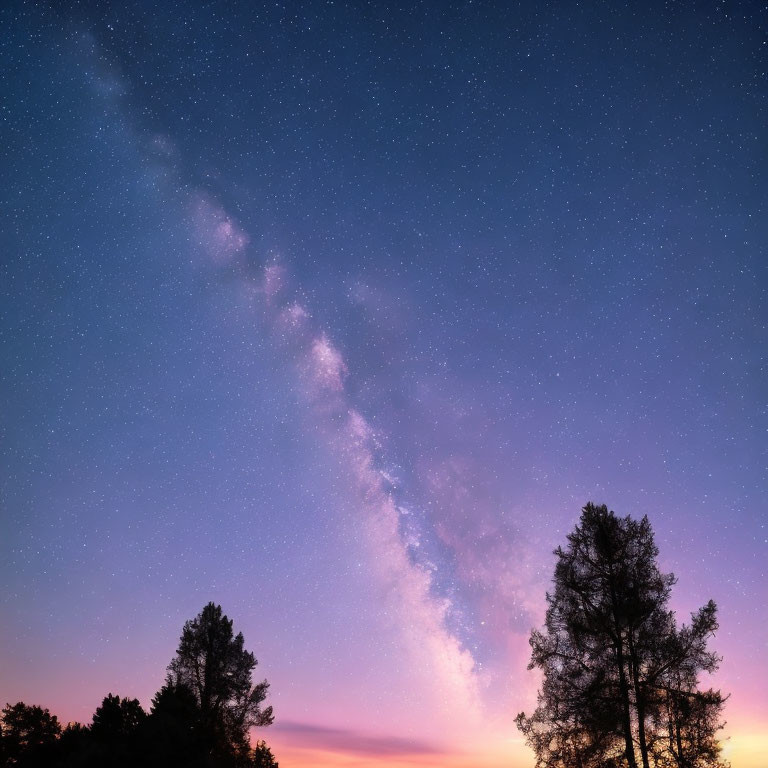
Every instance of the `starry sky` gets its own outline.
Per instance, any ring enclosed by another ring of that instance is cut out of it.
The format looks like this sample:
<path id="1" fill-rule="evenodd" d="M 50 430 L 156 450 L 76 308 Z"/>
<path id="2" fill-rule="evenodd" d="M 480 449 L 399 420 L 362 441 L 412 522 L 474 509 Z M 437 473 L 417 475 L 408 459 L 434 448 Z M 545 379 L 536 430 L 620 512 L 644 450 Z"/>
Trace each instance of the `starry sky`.
<path id="1" fill-rule="evenodd" d="M 150 702 L 174 653 L 182 625 L 210 600 L 221 604 L 260 661 L 256 674 L 269 678 L 277 723 L 263 733 L 286 768 L 341 766 L 525 767 L 533 762 L 512 721 L 517 711 L 533 709 L 538 678 L 527 670 L 529 630 L 542 622 L 554 556 L 588 500 L 652 521 L 663 567 L 679 576 L 671 602 L 681 621 L 711 597 L 720 607 L 721 628 L 711 644 L 724 658 L 713 683 L 729 693 L 726 754 L 737 768 L 758 768 L 768 747 L 767 335 L 768 263 L 768 12 L 762 3 L 454 2 L 202 2 L 36 3 L 11 0 L 0 8 L 0 592 L 0 704 L 22 700 L 85 723 L 108 691 Z"/>

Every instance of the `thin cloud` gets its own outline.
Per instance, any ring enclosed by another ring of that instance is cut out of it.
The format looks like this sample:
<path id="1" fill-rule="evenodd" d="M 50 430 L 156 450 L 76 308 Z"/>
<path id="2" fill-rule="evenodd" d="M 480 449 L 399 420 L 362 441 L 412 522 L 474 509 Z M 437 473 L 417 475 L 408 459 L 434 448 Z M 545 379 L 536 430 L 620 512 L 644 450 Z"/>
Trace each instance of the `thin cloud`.
<path id="1" fill-rule="evenodd" d="M 444 751 L 429 743 L 419 740 L 393 736 L 380 736 L 349 729 L 342 729 L 288 721 L 276 724 L 273 730 L 282 734 L 290 735 L 292 747 L 321 750 L 373 757 L 403 757 L 415 755 L 444 755 Z"/>

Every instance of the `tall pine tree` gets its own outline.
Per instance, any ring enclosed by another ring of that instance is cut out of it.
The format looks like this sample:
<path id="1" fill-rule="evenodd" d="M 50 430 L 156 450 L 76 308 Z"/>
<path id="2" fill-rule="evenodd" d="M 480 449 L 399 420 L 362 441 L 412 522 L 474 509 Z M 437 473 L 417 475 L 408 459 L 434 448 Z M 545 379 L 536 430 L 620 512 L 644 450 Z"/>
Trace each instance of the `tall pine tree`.
<path id="1" fill-rule="evenodd" d="M 532 658 L 529 668 L 539 668 L 544 675 L 537 708 L 532 715 L 518 714 L 517 723 L 536 755 L 538 768 L 700 768 L 722 765 L 717 737 L 724 699 L 718 691 L 699 691 L 699 674 L 716 670 L 720 658 L 706 648 L 708 638 L 717 629 L 716 608 L 712 601 L 693 615 L 691 625 L 678 628 L 668 603 L 675 576 L 661 573 L 656 563 L 658 552 L 648 519 L 620 518 L 606 508 L 587 503 L 565 549 L 557 548 L 553 592 L 547 595 L 548 608 L 544 630 L 531 633 Z"/>
<path id="2" fill-rule="evenodd" d="M 249 753 L 248 733 L 252 727 L 269 725 L 273 722 L 272 706 L 262 709 L 261 705 L 267 695 L 269 685 L 266 680 L 253 685 L 252 672 L 257 664 L 254 654 L 245 650 L 242 632 L 234 635 L 231 622 L 219 606 L 209 602 L 199 615 L 185 624 L 176 655 L 169 665 L 169 685 L 183 687 L 192 692 L 199 710 L 200 727 L 199 734 L 204 748 L 210 755 L 245 755 Z"/>

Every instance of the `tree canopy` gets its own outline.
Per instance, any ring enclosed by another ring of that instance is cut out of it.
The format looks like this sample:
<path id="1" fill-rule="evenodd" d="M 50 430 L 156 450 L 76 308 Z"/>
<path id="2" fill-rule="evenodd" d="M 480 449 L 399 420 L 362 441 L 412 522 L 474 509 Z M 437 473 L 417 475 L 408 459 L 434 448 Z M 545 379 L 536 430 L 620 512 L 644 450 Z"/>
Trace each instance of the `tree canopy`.
<path id="1" fill-rule="evenodd" d="M 717 630 L 716 605 L 711 601 L 693 615 L 690 624 L 678 628 L 674 614 L 667 606 L 676 577 L 659 571 L 656 561 L 658 551 L 648 519 L 620 518 L 606 508 L 589 503 L 583 508 L 580 521 L 568 538 L 567 548 L 557 547 L 553 591 L 547 594 L 548 607 L 544 630 L 531 633 L 532 658 L 529 666 L 544 672 L 537 708 L 532 715 L 518 714 L 517 723 L 535 753 L 538 768 L 639 768 L 701 768 L 721 765 L 717 737 L 724 699 L 718 690 L 699 691 L 699 674 L 716 670 L 720 658 L 707 649 L 707 639 Z"/>
<path id="2" fill-rule="evenodd" d="M 220 606 L 208 603 L 199 615 L 184 625 L 177 653 L 169 665 L 165 683 L 153 698 L 148 714 L 137 699 L 108 694 L 97 708 L 89 726 L 71 722 L 62 732 L 58 719 L 47 710 L 19 702 L 5 707 L 0 718 L 0 768 L 94 768 L 144 765 L 150 768 L 279 768 L 270 749 L 263 740 L 250 747 L 249 732 L 252 727 L 272 724 L 272 707 L 261 708 L 269 687 L 265 680 L 254 685 L 250 676 L 257 663 L 253 654 L 245 650 L 242 632 L 234 635 L 231 621 L 224 615 Z"/>
<path id="3" fill-rule="evenodd" d="M 273 721 L 272 707 L 260 708 L 270 687 L 266 680 L 253 685 L 252 672 L 257 664 L 254 654 L 244 649 L 243 633 L 233 634 L 233 623 L 222 611 L 222 607 L 209 602 L 198 616 L 187 622 L 184 626 L 176 656 L 168 666 L 169 678 L 173 685 L 183 686 L 194 695 L 198 708 L 203 735 L 209 750 L 231 749 L 237 751 L 247 749 L 248 732 L 253 727 L 270 725 Z"/>
<path id="4" fill-rule="evenodd" d="M 4 765 L 25 766 L 43 766 L 49 761 L 61 732 L 61 727 L 57 717 L 39 706 L 28 706 L 21 701 L 13 705 L 7 704 L 2 711 L 2 728 L 0 728 L 0 759 Z"/>

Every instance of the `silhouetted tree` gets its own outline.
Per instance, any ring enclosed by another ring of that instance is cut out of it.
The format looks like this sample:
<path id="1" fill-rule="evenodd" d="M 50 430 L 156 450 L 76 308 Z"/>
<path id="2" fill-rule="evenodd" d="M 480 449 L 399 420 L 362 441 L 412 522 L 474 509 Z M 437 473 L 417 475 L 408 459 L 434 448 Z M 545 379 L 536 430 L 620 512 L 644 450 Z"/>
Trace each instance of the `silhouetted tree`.
<path id="1" fill-rule="evenodd" d="M 58 738 L 61 732 L 61 727 L 56 716 L 50 714 L 49 710 L 36 706 L 29 706 L 21 702 L 12 705 L 8 704 L 2 711 L 2 724 L 1 735 L 3 765 L 31 768 L 38 766 L 50 765 L 55 754 Z"/>
<path id="2" fill-rule="evenodd" d="M 139 731 L 146 718 L 146 714 L 137 699 L 121 698 L 110 693 L 104 699 L 94 714 L 90 732 L 98 762 L 115 766 L 132 765 L 141 751 L 139 740 Z"/>
<path id="3" fill-rule="evenodd" d="M 273 722 L 272 706 L 262 710 L 261 705 L 266 697 L 269 685 L 266 680 L 253 685 L 252 672 L 257 663 L 253 654 L 244 649 L 244 639 L 242 633 L 233 636 L 232 621 L 222 614 L 221 606 L 208 603 L 199 615 L 185 624 L 176 656 L 169 665 L 170 680 L 173 684 L 186 686 L 194 695 L 200 715 L 200 735 L 207 754 L 222 759 L 227 755 L 233 755 L 246 760 L 249 752 L 248 733 L 253 726 L 266 726 Z"/>
<path id="4" fill-rule="evenodd" d="M 707 638 L 717 629 L 715 604 L 711 601 L 693 616 L 691 625 L 677 628 L 674 614 L 666 608 L 675 576 L 661 573 L 655 563 L 658 552 L 648 519 L 618 518 L 604 506 L 585 505 L 581 519 L 568 538 L 568 548 L 555 550 L 554 592 L 547 594 L 548 607 L 544 631 L 534 631 L 531 636 L 532 658 L 529 666 L 544 672 L 536 711 L 529 717 L 520 713 L 516 721 L 536 755 L 538 768 L 667 768 L 700 768 L 720 765 L 717 736 L 724 699 L 719 692 L 698 690 L 699 674 L 716 670 L 719 658 L 706 649 Z"/>
<path id="5" fill-rule="evenodd" d="M 121 698 L 110 693 L 103 699 L 102 703 L 95 711 L 91 728 L 92 735 L 98 740 L 109 741 L 127 740 L 134 736 L 146 716 L 146 714 L 137 699 Z"/>
<path id="6" fill-rule="evenodd" d="M 93 746 L 90 728 L 77 722 L 70 722 L 63 730 L 59 739 L 57 765 L 68 768 L 78 768 L 97 764 L 98 756 Z"/>
<path id="7" fill-rule="evenodd" d="M 243 633 L 233 634 L 232 621 L 222 614 L 222 607 L 209 603 L 199 615 L 185 624 L 176 656 L 169 665 L 166 682 L 153 698 L 150 714 L 145 713 L 138 700 L 108 694 L 96 710 L 90 727 L 71 722 L 63 731 L 57 718 L 46 709 L 21 703 L 6 706 L 0 715 L 0 768 L 133 768 L 137 765 L 159 768 L 279 768 L 272 752 L 262 740 L 251 749 L 249 738 L 250 728 L 273 723 L 272 707 L 261 708 L 269 687 L 267 681 L 252 684 L 252 672 L 257 664 L 253 654 L 245 650 Z"/>
<path id="8" fill-rule="evenodd" d="M 259 740 L 253 750 L 252 760 L 251 765 L 255 768 L 279 768 L 279 764 L 275 759 L 271 750 L 263 740 Z"/>
<path id="9" fill-rule="evenodd" d="M 185 767 L 194 765 L 201 761 L 201 727 L 200 710 L 195 695 L 189 687 L 182 683 L 175 684 L 169 677 L 164 685 L 153 698 L 149 717 L 146 724 L 145 733 L 146 750 L 151 764 L 163 768 Z"/>

